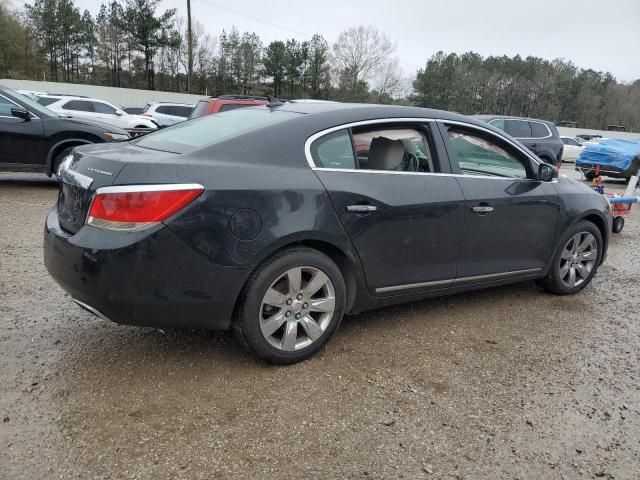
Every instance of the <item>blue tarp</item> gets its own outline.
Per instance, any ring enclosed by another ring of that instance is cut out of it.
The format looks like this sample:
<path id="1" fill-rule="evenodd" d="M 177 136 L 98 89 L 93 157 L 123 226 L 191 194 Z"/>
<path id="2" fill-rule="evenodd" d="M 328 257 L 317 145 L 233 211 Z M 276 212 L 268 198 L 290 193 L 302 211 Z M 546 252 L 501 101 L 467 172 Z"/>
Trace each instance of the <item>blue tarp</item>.
<path id="1" fill-rule="evenodd" d="M 636 157 L 640 158 L 640 141 L 636 141 L 615 139 L 605 140 L 595 145 L 586 146 L 582 151 L 576 160 L 576 166 L 584 166 L 599 165 L 602 167 L 612 167 L 623 171 L 628 169 L 633 161 Z"/>

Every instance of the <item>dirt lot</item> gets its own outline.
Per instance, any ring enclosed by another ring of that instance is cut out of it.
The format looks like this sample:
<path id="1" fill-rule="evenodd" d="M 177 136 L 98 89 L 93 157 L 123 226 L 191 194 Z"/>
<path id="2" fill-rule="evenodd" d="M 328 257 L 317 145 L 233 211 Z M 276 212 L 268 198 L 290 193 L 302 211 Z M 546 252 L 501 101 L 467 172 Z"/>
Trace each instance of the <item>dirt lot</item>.
<path id="1" fill-rule="evenodd" d="M 640 473 L 640 312 L 638 239 L 640 235 L 640 207 L 621 234 L 613 237 L 608 260 L 586 291 L 574 297 L 551 296 L 528 283 L 406 305 L 348 317 L 326 349 L 312 360 L 286 368 L 264 365 L 241 350 L 229 334 L 157 330 L 120 326 L 96 319 L 76 306 L 49 277 L 42 263 L 42 232 L 45 213 L 55 200 L 57 185 L 36 175 L 0 175 L 0 479 L 56 479 L 369 478 L 561 479 L 590 478 L 639 479 Z"/>

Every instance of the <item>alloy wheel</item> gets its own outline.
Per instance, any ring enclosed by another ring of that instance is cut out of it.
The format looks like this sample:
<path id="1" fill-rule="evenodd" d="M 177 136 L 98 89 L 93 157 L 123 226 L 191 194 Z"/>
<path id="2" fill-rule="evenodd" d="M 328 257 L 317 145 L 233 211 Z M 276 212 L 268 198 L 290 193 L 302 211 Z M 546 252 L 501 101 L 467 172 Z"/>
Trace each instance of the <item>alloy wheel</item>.
<path id="1" fill-rule="evenodd" d="M 562 252 L 560 260 L 559 276 L 562 282 L 570 288 L 578 286 L 587 280 L 596 263 L 598 256 L 598 243 L 594 235 L 588 232 L 580 232 L 572 236 L 566 244 Z"/>
<path id="2" fill-rule="evenodd" d="M 331 323 L 335 309 L 335 289 L 329 277 L 323 272 L 317 268 L 308 266 L 292 267 L 275 280 L 267 290 L 262 300 L 260 311 L 260 328 L 264 337 L 273 347 L 283 351 L 296 351 L 307 347 L 320 338 Z"/>

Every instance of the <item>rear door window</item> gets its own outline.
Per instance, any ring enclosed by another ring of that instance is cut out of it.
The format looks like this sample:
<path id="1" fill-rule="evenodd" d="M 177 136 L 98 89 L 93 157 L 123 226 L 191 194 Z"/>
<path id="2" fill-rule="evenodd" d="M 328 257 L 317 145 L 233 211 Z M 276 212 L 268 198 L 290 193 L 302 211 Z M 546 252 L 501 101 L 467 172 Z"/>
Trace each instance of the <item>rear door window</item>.
<path id="1" fill-rule="evenodd" d="M 177 116 L 185 118 L 189 117 L 190 114 L 193 109 L 193 107 L 185 106 L 174 106 L 174 115 Z"/>
<path id="2" fill-rule="evenodd" d="M 171 115 L 175 115 L 173 106 L 165 105 L 161 105 L 156 108 L 156 112 L 162 114 Z"/>
<path id="3" fill-rule="evenodd" d="M 425 136 L 420 130 L 410 127 L 359 127 L 353 129 L 353 140 L 357 157 L 358 169 L 403 171 L 410 172 L 437 172 L 438 168 L 434 164 L 434 157 L 428 141 Z"/>
<path id="4" fill-rule="evenodd" d="M 528 121 L 524 120 L 505 119 L 505 131 L 510 135 L 515 138 L 528 138 L 532 137 L 530 125 Z"/>
<path id="5" fill-rule="evenodd" d="M 93 102 L 82 100 L 71 100 L 63 105 L 62 108 L 66 110 L 78 111 L 85 112 L 94 112 Z"/>
<path id="6" fill-rule="evenodd" d="M 313 143 L 311 148 L 312 156 L 317 167 L 325 168 L 352 169 L 356 169 L 356 162 L 350 136 L 348 129 L 344 129 L 324 136 Z"/>
<path id="7" fill-rule="evenodd" d="M 540 122 L 535 122 L 531 121 L 533 122 L 529 122 L 531 127 L 532 133 L 532 138 L 544 138 L 550 136 L 550 132 L 546 125 Z"/>

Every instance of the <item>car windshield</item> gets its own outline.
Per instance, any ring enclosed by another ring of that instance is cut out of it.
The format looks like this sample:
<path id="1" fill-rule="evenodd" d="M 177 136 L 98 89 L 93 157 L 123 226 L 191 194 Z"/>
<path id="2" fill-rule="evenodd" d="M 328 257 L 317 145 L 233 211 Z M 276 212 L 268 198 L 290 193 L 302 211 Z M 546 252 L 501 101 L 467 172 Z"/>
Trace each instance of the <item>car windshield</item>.
<path id="1" fill-rule="evenodd" d="M 133 142 L 140 147 L 176 153 L 185 153 L 224 141 L 253 130 L 285 121 L 300 115 L 300 113 L 271 110 L 265 107 L 258 107 L 234 110 L 211 115 L 181 123 L 172 127 L 148 134 Z"/>
<path id="2" fill-rule="evenodd" d="M 31 112 L 36 114 L 55 117 L 59 117 L 62 116 L 52 111 L 40 104 L 36 101 L 11 89 L 7 89 L 11 94 L 15 96 L 21 101 L 26 104 Z"/>

